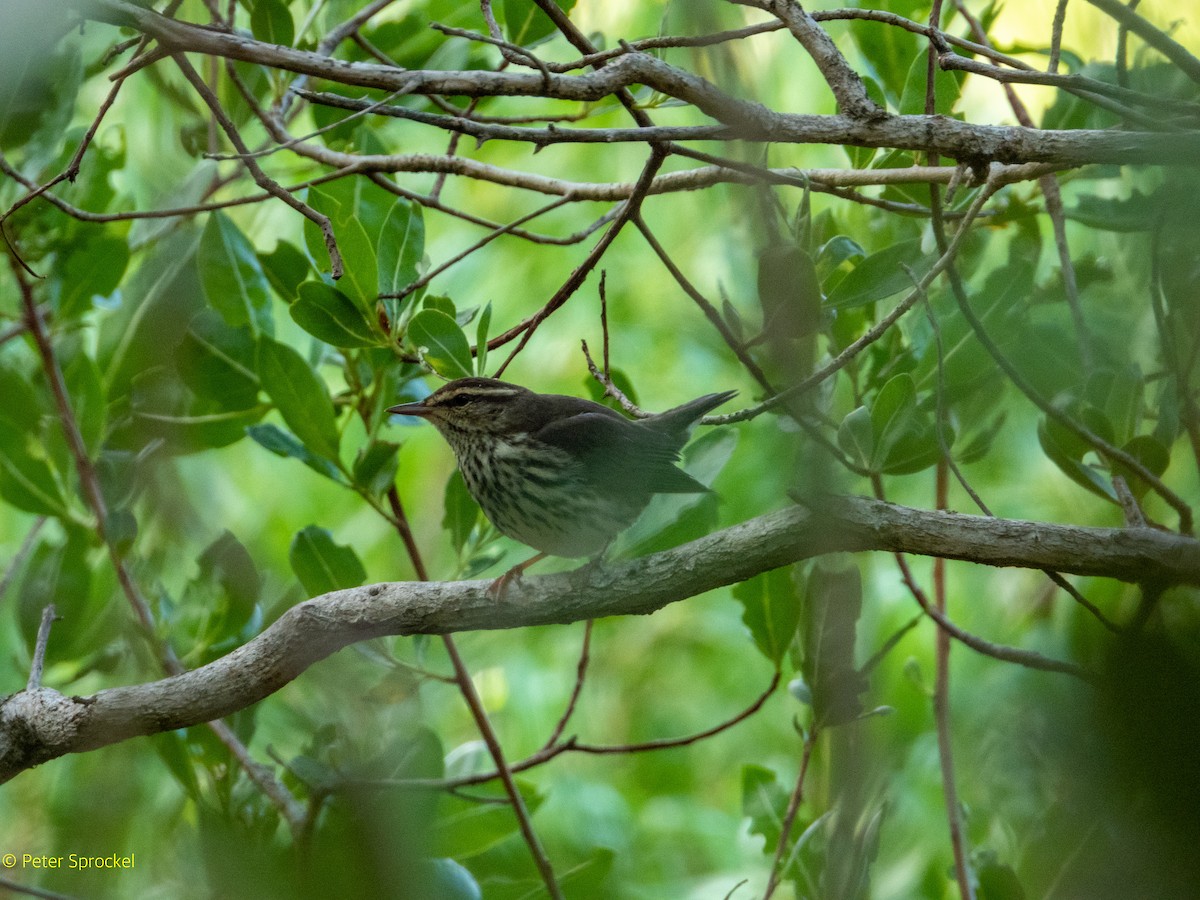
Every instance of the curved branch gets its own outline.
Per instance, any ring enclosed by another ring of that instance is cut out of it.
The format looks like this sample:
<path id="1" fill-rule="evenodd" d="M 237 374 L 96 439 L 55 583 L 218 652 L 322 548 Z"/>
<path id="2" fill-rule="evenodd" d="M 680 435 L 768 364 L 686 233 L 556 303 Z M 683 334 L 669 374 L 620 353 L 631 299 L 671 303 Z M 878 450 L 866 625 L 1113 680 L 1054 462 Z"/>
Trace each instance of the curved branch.
<path id="1" fill-rule="evenodd" d="M 488 581 L 429 583 L 383 583 L 330 593 L 294 606 L 254 640 L 204 667 L 152 683 L 107 689 L 87 698 L 65 696 L 45 687 L 19 692 L 0 701 L 0 783 L 25 769 L 69 753 L 91 750 L 134 737 L 195 725 L 240 710 L 270 695 L 315 663 L 351 643 L 385 635 L 444 634 L 461 631 L 569 623 L 603 616 L 649 614 L 666 605 L 804 559 L 831 552 L 881 550 L 939 556 L 997 566 L 1049 568 L 1072 574 L 1110 577 L 1129 582 L 1200 585 L 1200 541 L 1151 529 L 1101 529 L 999 519 L 918 510 L 866 499 L 829 497 L 807 507 L 794 506 L 756 518 L 673 549 L 642 558 L 519 581 L 499 601 L 487 592 Z"/>
<path id="2" fill-rule="evenodd" d="M 1075 166 L 1098 163 L 1192 165 L 1200 155 L 1200 133 L 1119 132 L 1096 130 L 1057 131 L 966 123 L 944 116 L 910 115 L 867 118 L 779 113 L 757 103 L 731 97 L 703 78 L 641 53 L 629 53 L 592 72 L 575 76 L 510 72 L 405 70 L 383 65 L 347 62 L 169 19 L 121 0 L 69 0 L 86 17 L 137 28 L 177 52 L 196 52 L 260 64 L 348 85 L 409 93 L 455 96 L 523 96 L 594 102 L 612 96 L 638 83 L 691 104 L 747 140 L 788 143 L 824 143 L 927 151 L 963 161 L 1038 162 Z M 364 156 L 361 164 L 371 169 L 384 165 L 389 158 Z"/>

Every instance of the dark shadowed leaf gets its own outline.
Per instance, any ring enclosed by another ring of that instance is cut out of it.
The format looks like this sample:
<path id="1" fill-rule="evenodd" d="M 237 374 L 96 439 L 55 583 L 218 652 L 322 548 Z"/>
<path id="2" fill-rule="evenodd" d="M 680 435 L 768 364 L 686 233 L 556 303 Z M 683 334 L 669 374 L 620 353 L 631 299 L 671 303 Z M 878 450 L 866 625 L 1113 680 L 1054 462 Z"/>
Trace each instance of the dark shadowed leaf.
<path id="1" fill-rule="evenodd" d="M 296 534 L 289 548 L 289 561 L 294 572 L 309 595 L 313 597 L 337 590 L 359 586 L 366 580 L 366 571 L 352 547 L 335 544 L 329 531 L 314 525 L 310 525 Z"/>
<path id="2" fill-rule="evenodd" d="M 202 234 L 198 251 L 198 263 L 205 296 L 209 304 L 219 312 L 228 324 L 234 327 L 248 325 L 253 333 L 274 334 L 270 293 L 267 280 L 251 243 L 229 217 L 218 211 L 211 214 Z"/>
<path id="3" fill-rule="evenodd" d="M 374 329 L 361 308 L 340 291 L 321 282 L 309 281 L 300 285 L 297 299 L 289 308 L 289 313 L 296 322 L 309 333 L 321 340 L 339 348 L 361 348 L 379 345 L 385 342 L 384 336 Z"/>

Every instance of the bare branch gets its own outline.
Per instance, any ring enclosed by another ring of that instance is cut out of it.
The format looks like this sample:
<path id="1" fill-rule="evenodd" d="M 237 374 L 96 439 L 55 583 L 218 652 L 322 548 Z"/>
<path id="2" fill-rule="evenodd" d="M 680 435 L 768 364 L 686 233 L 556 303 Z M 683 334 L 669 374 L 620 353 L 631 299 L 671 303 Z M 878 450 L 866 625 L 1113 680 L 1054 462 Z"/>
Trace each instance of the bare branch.
<path id="1" fill-rule="evenodd" d="M 21 692 L 0 701 L 0 782 L 27 768 L 68 753 L 94 749 L 134 737 L 188 726 L 240 710 L 270 695 L 313 664 L 348 644 L 385 635 L 435 634 L 565 623 L 613 615 L 648 614 L 666 605 L 792 562 L 826 553 L 877 550 L 932 555 L 996 566 L 1056 569 L 1071 574 L 1109 577 L 1136 583 L 1200 585 L 1200 541 L 1155 529 L 1102 529 L 978 517 L 912 509 L 861 498 L 828 498 L 808 508 L 793 506 L 723 530 L 663 553 L 604 566 L 585 566 L 575 572 L 523 579 L 498 600 L 487 592 L 489 581 L 429 583 L 384 583 L 331 593 L 294 606 L 257 638 L 211 664 L 154 683 L 108 689 L 87 698 L 69 698 L 47 688 Z"/>
<path id="2" fill-rule="evenodd" d="M 963 161 L 1042 162 L 1071 166 L 1097 163 L 1191 165 L 1200 155 L 1200 133 L 1115 132 L 1099 130 L 1052 131 L 1005 126 L 975 125 L 940 116 L 881 116 L 865 118 L 776 113 L 759 104 L 730 97 L 705 79 L 642 53 L 628 53 L 596 71 L 578 76 L 531 74 L 517 72 L 404 70 L 374 64 L 350 63 L 171 20 L 121 0 L 69 0 L 85 16 L 137 28 L 179 51 L 197 52 L 256 63 L 354 86 L 450 96 L 528 96 L 591 102 L 622 93 L 638 83 L 691 104 L 748 140 L 785 143 L 823 143 L 929 151 Z M 364 156 L 355 158 L 365 170 L 402 172 L 409 157 Z M 309 148 L 309 157 L 319 160 L 328 153 Z M 334 154 L 343 164 L 347 154 Z"/>

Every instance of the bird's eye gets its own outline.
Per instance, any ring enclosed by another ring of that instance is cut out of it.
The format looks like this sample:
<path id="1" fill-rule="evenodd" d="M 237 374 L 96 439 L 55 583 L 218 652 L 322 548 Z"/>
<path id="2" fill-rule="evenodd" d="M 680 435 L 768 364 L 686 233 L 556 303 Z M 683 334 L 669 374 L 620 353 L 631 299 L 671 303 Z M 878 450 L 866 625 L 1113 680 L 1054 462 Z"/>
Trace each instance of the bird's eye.
<path id="1" fill-rule="evenodd" d="M 466 405 L 473 399 L 470 395 L 460 393 L 447 398 L 442 405 L 453 407 L 460 407 Z"/>

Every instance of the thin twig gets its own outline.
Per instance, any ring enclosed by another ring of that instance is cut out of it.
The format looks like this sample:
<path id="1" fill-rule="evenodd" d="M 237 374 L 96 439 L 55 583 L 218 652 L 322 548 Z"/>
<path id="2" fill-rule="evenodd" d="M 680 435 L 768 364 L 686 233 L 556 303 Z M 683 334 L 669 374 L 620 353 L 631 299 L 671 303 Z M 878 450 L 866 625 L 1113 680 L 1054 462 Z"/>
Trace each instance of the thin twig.
<path id="1" fill-rule="evenodd" d="M 344 273 L 344 265 L 329 218 L 295 197 L 266 174 L 254 159 L 235 125 L 225 112 L 217 97 L 182 53 L 174 53 L 173 59 L 193 88 L 203 99 L 231 143 L 243 157 L 243 164 L 259 186 L 312 221 L 321 231 L 330 260 L 332 278 L 336 280 Z"/>
<path id="2" fill-rule="evenodd" d="M 40 688 L 44 669 L 47 646 L 53 622 L 59 618 L 54 603 L 48 603 L 43 610 L 36 638 L 26 690 L 32 691 Z"/>
<path id="3" fill-rule="evenodd" d="M 531 816 L 513 777 L 514 769 L 506 762 L 504 752 L 466 666 L 451 635 L 443 635 L 442 640 L 454 670 L 456 683 L 488 749 L 517 819 L 519 828 L 551 898 L 561 900 L 562 895 L 550 862 L 532 825 Z M 428 581 L 428 573 L 410 527 L 397 490 L 393 484 L 387 495 L 394 515 L 392 523 L 398 530 L 420 581 Z"/>
<path id="4" fill-rule="evenodd" d="M 577 664 L 575 682 L 567 704 L 557 723 L 543 746 L 543 750 L 553 747 L 558 743 L 574 712 L 580 698 L 590 659 L 590 649 L 593 632 L 594 620 L 588 620 L 585 624 L 584 633 L 579 660 Z"/>
<path id="5" fill-rule="evenodd" d="M 581 285 L 627 222 L 636 215 L 654 177 L 665 158 L 665 151 L 655 144 L 650 156 L 638 180 L 633 194 L 624 204 L 612 223 L 584 260 L 571 274 L 563 285 L 529 321 L 516 348 L 508 356 L 495 373 L 497 378 L 526 345 L 539 325 L 565 303 Z"/>
<path id="6" fill-rule="evenodd" d="M 804 795 L 804 784 L 814 748 L 820 731 L 815 725 L 805 737 L 802 747 L 801 760 L 795 784 L 789 800 L 781 826 L 780 834 L 775 850 L 768 882 L 763 895 L 763 900 L 770 900 L 778 886 L 783 873 L 783 863 L 793 825 Z"/>

